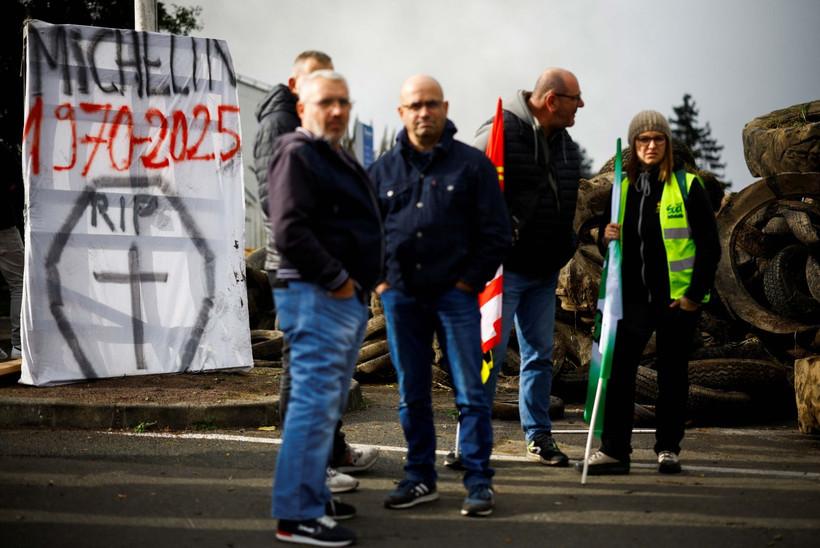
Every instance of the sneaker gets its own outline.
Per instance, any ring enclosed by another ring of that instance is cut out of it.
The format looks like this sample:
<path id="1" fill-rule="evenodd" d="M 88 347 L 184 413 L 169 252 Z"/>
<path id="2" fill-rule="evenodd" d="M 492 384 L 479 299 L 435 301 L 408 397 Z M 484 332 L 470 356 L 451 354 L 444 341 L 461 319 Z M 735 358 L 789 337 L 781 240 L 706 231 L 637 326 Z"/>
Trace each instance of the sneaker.
<path id="1" fill-rule="evenodd" d="M 329 466 L 326 471 L 326 483 L 329 490 L 335 494 L 354 491 L 359 486 L 359 481 L 351 476 L 341 473 Z"/>
<path id="2" fill-rule="evenodd" d="M 342 462 L 335 468 L 339 471 L 347 474 L 361 472 L 370 469 L 378 459 L 379 451 L 376 447 L 362 446 L 355 447 L 349 445 Z"/>
<path id="3" fill-rule="evenodd" d="M 451 451 L 443 458 L 443 465 L 448 468 L 454 470 L 464 470 L 464 468 L 459 455 L 456 454 L 455 451 Z"/>
<path id="4" fill-rule="evenodd" d="M 325 504 L 325 515 L 335 520 L 344 520 L 351 519 L 356 516 L 356 510 L 354 506 L 350 504 L 342 502 L 338 497 L 333 497 Z"/>
<path id="5" fill-rule="evenodd" d="M 403 479 L 398 485 L 396 489 L 387 495 L 384 502 L 385 508 L 396 509 L 410 508 L 419 504 L 436 500 L 440 497 L 434 485 L 431 487 L 422 482 L 415 482 L 408 479 Z"/>
<path id="6" fill-rule="evenodd" d="M 494 504 L 494 494 L 492 488 L 488 485 L 477 485 L 470 488 L 468 495 L 464 500 L 461 511 L 461 515 L 468 516 L 488 516 L 493 512 Z"/>
<path id="7" fill-rule="evenodd" d="M 8 359 L 9 357 L 9 355 L 2 349 L 0 349 L 0 361 L 3 361 Z"/>
<path id="8" fill-rule="evenodd" d="M 317 546 L 333 547 L 350 545 L 355 542 L 356 536 L 354 532 L 337 524 L 331 517 L 323 516 L 316 519 L 303 521 L 279 520 L 276 535 L 277 539 L 284 542 L 296 543 Z"/>
<path id="9" fill-rule="evenodd" d="M 527 448 L 528 457 L 533 460 L 536 460 L 545 465 L 557 467 L 564 467 L 568 466 L 569 460 L 566 454 L 560 451 L 553 437 L 549 434 L 538 434 L 535 438 L 528 443 Z"/>
<path id="10" fill-rule="evenodd" d="M 18 359 L 22 357 L 21 349 L 18 347 L 12 347 L 11 349 L 10 358 L 13 359 Z"/>
<path id="11" fill-rule="evenodd" d="M 614 458 L 606 454 L 599 450 L 592 454 L 588 460 L 588 475 L 619 475 L 628 474 L 630 469 L 630 464 L 629 460 L 622 461 Z M 578 472 L 583 473 L 584 461 L 576 462 L 575 467 Z"/>
<path id="12" fill-rule="evenodd" d="M 661 451 L 658 455 L 658 469 L 659 473 L 672 474 L 680 473 L 682 469 L 678 455 L 671 451 Z"/>

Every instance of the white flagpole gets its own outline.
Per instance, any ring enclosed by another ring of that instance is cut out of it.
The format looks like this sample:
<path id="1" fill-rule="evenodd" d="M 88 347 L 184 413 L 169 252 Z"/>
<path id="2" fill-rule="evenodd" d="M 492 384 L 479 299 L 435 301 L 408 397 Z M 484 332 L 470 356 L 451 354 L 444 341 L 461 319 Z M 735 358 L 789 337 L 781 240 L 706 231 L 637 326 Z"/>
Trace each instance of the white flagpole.
<path id="1" fill-rule="evenodd" d="M 455 443 L 454 454 L 457 459 L 460 459 L 460 414 L 458 418 L 456 433 L 455 436 Z"/>
<path id="2" fill-rule="evenodd" d="M 585 486 L 587 477 L 589 464 L 588 461 L 590 454 L 592 441 L 594 436 L 595 425 L 602 392 L 603 382 L 603 378 L 599 378 L 597 386 L 589 428 L 586 444 L 583 465 L 581 484 Z"/>

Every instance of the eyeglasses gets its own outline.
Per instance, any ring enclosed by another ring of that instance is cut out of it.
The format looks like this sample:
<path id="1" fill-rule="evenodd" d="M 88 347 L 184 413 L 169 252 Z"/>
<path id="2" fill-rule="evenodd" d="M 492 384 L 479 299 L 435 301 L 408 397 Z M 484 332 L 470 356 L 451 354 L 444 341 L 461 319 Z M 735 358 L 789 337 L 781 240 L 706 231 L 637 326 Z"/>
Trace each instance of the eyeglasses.
<path id="1" fill-rule="evenodd" d="M 662 135 L 660 136 L 640 136 L 635 139 L 637 143 L 643 146 L 648 146 L 650 142 L 654 143 L 657 147 L 666 143 L 666 137 Z"/>
<path id="2" fill-rule="evenodd" d="M 553 92 L 556 96 L 567 98 L 579 103 L 582 101 L 582 97 L 581 93 L 574 95 L 565 94 L 561 93 Z"/>
<path id="3" fill-rule="evenodd" d="M 312 101 L 311 103 L 316 105 L 323 109 L 328 109 L 336 105 L 342 110 L 346 110 L 352 108 L 353 102 L 346 98 L 326 98 L 316 101 Z"/>
<path id="4" fill-rule="evenodd" d="M 429 100 L 425 101 L 419 101 L 404 105 L 400 106 L 413 112 L 418 112 L 425 108 L 428 110 L 435 110 L 439 109 L 443 105 L 443 101 L 439 100 Z"/>

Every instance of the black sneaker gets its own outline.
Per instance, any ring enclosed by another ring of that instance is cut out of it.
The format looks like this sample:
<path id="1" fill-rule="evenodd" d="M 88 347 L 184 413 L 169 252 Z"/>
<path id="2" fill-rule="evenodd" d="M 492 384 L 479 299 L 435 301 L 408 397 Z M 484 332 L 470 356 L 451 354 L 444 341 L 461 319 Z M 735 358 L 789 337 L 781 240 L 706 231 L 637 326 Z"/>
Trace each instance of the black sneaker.
<path id="1" fill-rule="evenodd" d="M 679 458 L 677 454 L 671 451 L 661 451 L 658 455 L 658 470 L 660 473 L 671 474 L 676 474 L 681 472 L 682 470 Z"/>
<path id="2" fill-rule="evenodd" d="M 334 497 L 325 505 L 325 515 L 335 520 L 344 520 L 353 518 L 356 514 L 356 510 L 353 505 L 342 502 L 339 498 Z"/>
<path id="3" fill-rule="evenodd" d="M 629 460 L 619 460 L 606 454 L 599 450 L 589 456 L 587 475 L 621 475 L 628 474 L 630 470 L 630 464 Z M 575 467 L 578 472 L 583 473 L 584 461 L 576 462 Z"/>
<path id="4" fill-rule="evenodd" d="M 396 489 L 387 495 L 384 502 L 385 508 L 396 509 L 410 508 L 419 504 L 436 500 L 440 497 L 434 485 L 431 487 L 422 482 L 415 482 L 408 479 L 403 479 L 398 485 Z"/>
<path id="5" fill-rule="evenodd" d="M 536 460 L 545 465 L 557 467 L 564 467 L 568 466 L 569 460 L 566 454 L 562 453 L 553 438 L 550 434 L 537 434 L 534 439 L 529 442 L 527 446 L 527 454 L 530 459 Z"/>
<path id="6" fill-rule="evenodd" d="M 492 488 L 488 485 L 477 485 L 470 488 L 468 496 L 464 500 L 461 511 L 461 515 L 468 516 L 488 516 L 493 512 L 494 504 L 494 494 Z"/>
<path id="7" fill-rule="evenodd" d="M 451 451 L 443 458 L 443 465 L 450 469 L 459 471 L 464 470 L 464 468 L 459 455 L 456 454 L 455 451 Z"/>
<path id="8" fill-rule="evenodd" d="M 325 516 L 316 519 L 300 521 L 279 520 L 276 535 L 277 540 L 285 542 L 328 547 L 347 546 L 355 543 L 356 537 L 354 532 L 337 524 L 332 518 Z"/>

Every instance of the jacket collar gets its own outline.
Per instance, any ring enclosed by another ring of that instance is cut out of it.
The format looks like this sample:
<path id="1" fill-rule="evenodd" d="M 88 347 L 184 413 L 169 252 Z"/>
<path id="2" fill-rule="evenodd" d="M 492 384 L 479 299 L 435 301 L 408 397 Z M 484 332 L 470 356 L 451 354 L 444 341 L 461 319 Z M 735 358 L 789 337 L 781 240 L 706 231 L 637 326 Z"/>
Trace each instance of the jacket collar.
<path id="1" fill-rule="evenodd" d="M 443 132 L 441 137 L 432 150 L 434 156 L 447 153 L 452 146 L 457 128 L 451 120 L 447 119 L 445 125 Z M 396 138 L 398 152 L 404 155 L 415 150 L 409 140 L 406 129 L 402 129 L 398 134 Z"/>

